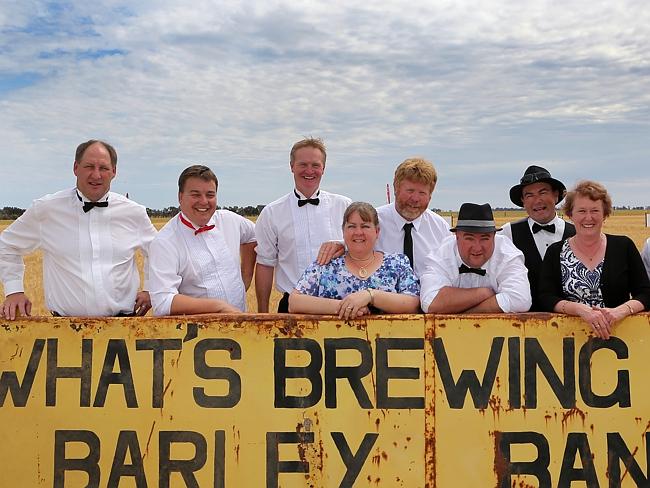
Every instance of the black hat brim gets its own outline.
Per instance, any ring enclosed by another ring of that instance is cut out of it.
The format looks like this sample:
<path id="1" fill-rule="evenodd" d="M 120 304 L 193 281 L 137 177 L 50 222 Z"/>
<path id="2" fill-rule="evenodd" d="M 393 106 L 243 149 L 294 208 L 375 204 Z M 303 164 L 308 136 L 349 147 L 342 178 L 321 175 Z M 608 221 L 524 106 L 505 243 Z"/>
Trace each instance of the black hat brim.
<path id="1" fill-rule="evenodd" d="M 481 227 L 471 226 L 457 226 L 449 230 L 452 232 L 461 231 L 471 233 L 486 233 L 497 232 L 502 230 L 501 228 L 497 228 L 494 226 Z"/>

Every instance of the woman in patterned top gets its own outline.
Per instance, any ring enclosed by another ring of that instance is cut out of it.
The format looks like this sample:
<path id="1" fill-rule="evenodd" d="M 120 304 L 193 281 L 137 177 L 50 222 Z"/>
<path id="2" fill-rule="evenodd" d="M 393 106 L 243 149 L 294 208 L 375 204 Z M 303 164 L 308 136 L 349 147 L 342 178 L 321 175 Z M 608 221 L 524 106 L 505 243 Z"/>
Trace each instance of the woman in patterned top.
<path id="1" fill-rule="evenodd" d="M 345 254 L 324 265 L 320 265 L 315 262 L 307 268 L 289 298 L 289 312 L 296 313 L 331 314 L 347 320 L 377 311 L 385 313 L 419 313 L 419 283 L 411 268 L 407 257 L 402 254 L 386 254 L 373 250 L 380 231 L 377 212 L 370 204 L 362 202 L 354 202 L 346 209 L 343 219 L 343 236 L 346 248 Z"/>
<path id="2" fill-rule="evenodd" d="M 539 285 L 539 299 L 543 310 L 580 316 L 588 323 L 599 338 L 608 339 L 616 322 L 629 315 L 643 311 L 650 307 L 650 284 L 640 255 L 632 240 L 626 236 L 603 234 L 602 227 L 604 220 L 611 214 L 612 204 L 610 197 L 603 185 L 592 181 L 582 181 L 566 196 L 564 210 L 576 226 L 576 235 L 564 241 L 552 244 L 547 250 L 542 267 Z"/>

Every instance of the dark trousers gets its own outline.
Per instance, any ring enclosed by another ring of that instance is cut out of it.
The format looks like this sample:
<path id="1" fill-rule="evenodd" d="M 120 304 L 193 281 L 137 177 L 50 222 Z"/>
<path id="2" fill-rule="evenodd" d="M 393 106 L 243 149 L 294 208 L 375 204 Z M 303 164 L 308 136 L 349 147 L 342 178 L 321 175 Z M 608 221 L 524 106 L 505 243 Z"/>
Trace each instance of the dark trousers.
<path id="1" fill-rule="evenodd" d="M 282 297 L 278 304 L 278 313 L 289 313 L 289 293 L 285 292 Z"/>

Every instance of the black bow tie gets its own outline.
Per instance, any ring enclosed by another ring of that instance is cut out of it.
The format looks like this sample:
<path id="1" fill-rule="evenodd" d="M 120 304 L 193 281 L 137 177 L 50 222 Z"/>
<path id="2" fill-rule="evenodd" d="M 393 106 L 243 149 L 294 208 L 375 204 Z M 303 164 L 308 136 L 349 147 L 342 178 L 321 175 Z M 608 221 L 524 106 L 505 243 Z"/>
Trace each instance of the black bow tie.
<path id="1" fill-rule="evenodd" d="M 535 234 L 542 230 L 546 231 L 550 233 L 555 233 L 555 224 L 543 225 L 541 225 L 537 223 L 533 223 L 532 230 L 534 234 Z"/>
<path id="2" fill-rule="evenodd" d="M 478 275 L 485 276 L 486 272 L 486 270 L 481 268 L 473 268 L 469 267 L 464 264 L 462 264 L 459 268 L 459 274 L 469 273 L 473 273 Z"/>
<path id="3" fill-rule="evenodd" d="M 86 213 L 95 207 L 108 207 L 108 203 L 107 201 L 101 202 L 92 202 L 88 201 L 90 202 L 84 202 L 83 209 L 84 212 Z"/>
<path id="4" fill-rule="evenodd" d="M 320 199 L 318 198 L 314 198 L 300 199 L 300 197 L 298 193 L 294 190 L 294 194 L 298 199 L 298 206 L 301 207 L 308 204 L 316 205 L 316 206 L 320 204 Z"/>
<path id="5" fill-rule="evenodd" d="M 98 202 L 94 202 L 90 201 L 84 202 L 82 198 L 77 191 L 77 196 L 80 202 L 83 202 L 83 209 L 84 213 L 85 213 L 89 212 L 92 208 L 97 207 L 102 207 L 100 208 L 108 207 L 108 201 Z"/>

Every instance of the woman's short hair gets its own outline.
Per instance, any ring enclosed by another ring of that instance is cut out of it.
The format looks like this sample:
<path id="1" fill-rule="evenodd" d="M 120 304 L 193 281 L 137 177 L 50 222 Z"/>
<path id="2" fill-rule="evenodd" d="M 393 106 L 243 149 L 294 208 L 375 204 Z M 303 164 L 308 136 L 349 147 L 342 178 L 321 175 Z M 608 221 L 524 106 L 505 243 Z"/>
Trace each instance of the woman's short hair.
<path id="1" fill-rule="evenodd" d="M 597 182 L 589 180 L 584 180 L 577 183 L 575 187 L 569 191 L 566 195 L 563 206 L 563 210 L 567 216 L 571 217 L 574 205 L 575 199 L 577 196 L 586 197 L 594 201 L 603 201 L 603 211 L 604 217 L 610 217 L 612 210 L 612 201 L 610 196 L 605 187 L 601 184 Z"/>
<path id="2" fill-rule="evenodd" d="M 377 227 L 379 227 L 379 223 L 378 216 L 376 209 L 370 204 L 365 202 L 352 202 L 347 208 L 344 213 L 342 227 L 344 228 L 350 217 L 356 211 L 364 222 L 371 222 Z"/>

